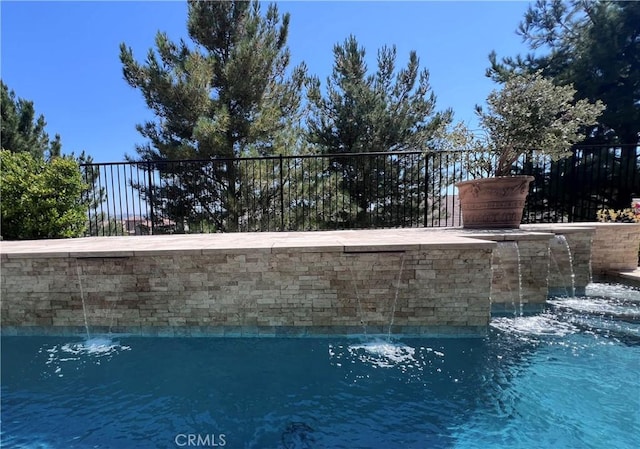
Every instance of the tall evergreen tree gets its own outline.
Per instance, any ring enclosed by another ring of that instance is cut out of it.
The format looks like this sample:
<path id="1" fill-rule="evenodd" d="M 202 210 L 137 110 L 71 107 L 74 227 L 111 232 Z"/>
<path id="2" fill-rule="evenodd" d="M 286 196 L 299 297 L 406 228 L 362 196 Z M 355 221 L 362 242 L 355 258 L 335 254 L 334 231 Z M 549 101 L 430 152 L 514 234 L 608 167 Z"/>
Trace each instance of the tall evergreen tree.
<path id="1" fill-rule="evenodd" d="M 600 119 L 600 123 L 594 130 L 591 142 L 634 144 L 639 141 L 640 133 L 640 2 L 623 1 L 573 0 L 569 2 L 558 0 L 538 0 L 534 5 L 530 6 L 518 28 L 518 32 L 531 49 L 537 52 L 526 56 L 506 57 L 499 63 L 495 52 L 490 55 L 491 67 L 487 73 L 500 83 L 507 78 L 511 72 L 525 71 L 530 72 L 541 70 L 544 75 L 553 78 L 558 84 L 574 84 L 578 98 L 603 101 L 607 107 Z"/>
<path id="2" fill-rule="evenodd" d="M 601 100 L 607 107 L 583 144 L 604 144 L 610 147 L 589 151 L 589 157 L 584 159 L 590 166 L 580 169 L 579 173 L 590 173 L 590 179 L 584 179 L 574 174 L 573 164 L 560 162 L 554 164 L 553 173 L 561 178 L 548 183 L 572 185 L 565 198 L 557 199 L 558 204 L 566 204 L 565 208 L 575 210 L 578 203 L 583 211 L 575 211 L 575 216 L 584 219 L 595 219 L 594 198 L 607 202 L 610 207 L 621 208 L 628 207 L 632 194 L 640 192 L 640 162 L 638 158 L 637 146 L 640 141 L 640 3 L 627 1 L 616 2 L 600 0 L 540 0 L 530 6 L 519 26 L 518 33 L 534 52 L 525 56 L 506 57 L 499 61 L 495 52 L 490 55 L 491 68 L 486 73 L 496 81 L 503 82 L 514 72 L 533 72 L 539 70 L 559 84 L 574 84 L 577 99 Z"/>
<path id="3" fill-rule="evenodd" d="M 16 153 L 29 153 L 35 158 L 50 159 L 55 156 L 59 156 L 61 151 L 61 142 L 58 133 L 51 141 L 46 130 L 46 122 L 43 115 L 36 116 L 33 102 L 17 97 L 14 91 L 9 89 L 4 82 L 0 80 L 0 89 L 1 131 L 0 135 L 1 143 L 1 148 Z"/>
<path id="4" fill-rule="evenodd" d="M 137 126 L 138 130 L 149 142 L 136 148 L 142 161 L 161 162 L 183 159 L 210 159 L 233 158 L 249 153 L 270 154 L 283 150 L 273 147 L 283 133 L 289 131 L 299 117 L 300 91 L 304 76 L 304 66 L 296 67 L 288 78 L 289 53 L 286 43 L 289 20 L 288 13 L 280 17 L 276 4 L 270 4 L 263 16 L 257 0 L 251 2 L 237 0 L 220 2 L 189 0 L 187 30 L 192 43 L 170 41 L 165 32 L 156 34 L 156 50 L 150 50 L 144 65 L 135 61 L 132 50 L 122 43 L 120 55 L 125 79 L 132 87 L 140 89 L 149 108 L 153 110 L 158 119 Z M 168 204 L 170 218 L 188 217 L 192 220 L 209 221 L 217 230 L 235 230 L 243 212 L 239 205 L 242 183 L 238 165 L 231 161 L 214 162 L 197 176 L 164 164 L 163 178 L 171 180 L 171 185 L 164 185 L 154 192 L 146 192 L 149 200 L 154 196 L 157 205 Z"/>
<path id="5" fill-rule="evenodd" d="M 324 153 L 341 154 L 419 150 L 425 150 L 432 137 L 452 121 L 452 111 L 435 112 L 436 98 L 429 85 L 429 74 L 426 69 L 420 70 L 418 56 L 412 50 L 406 67 L 396 71 L 396 47 L 384 47 L 378 51 L 376 72 L 370 75 L 365 60 L 366 52 L 353 35 L 334 47 L 334 64 L 332 74 L 326 81 L 326 92 L 322 92 L 320 80 L 316 77 L 309 79 L 308 92 L 310 114 L 307 121 L 309 142 Z M 349 226 L 400 225 L 391 221 L 394 205 L 406 208 L 406 204 L 401 205 L 390 196 L 392 192 L 410 199 L 409 190 L 424 191 L 406 182 L 410 178 L 418 180 L 418 176 L 409 176 L 416 165 L 405 166 L 389 157 L 383 163 L 370 161 L 356 157 L 337 157 L 331 161 L 331 170 L 342 174 L 342 185 L 359 209 L 357 215 Z M 372 197 L 378 197 L 381 201 L 372 205 Z"/>

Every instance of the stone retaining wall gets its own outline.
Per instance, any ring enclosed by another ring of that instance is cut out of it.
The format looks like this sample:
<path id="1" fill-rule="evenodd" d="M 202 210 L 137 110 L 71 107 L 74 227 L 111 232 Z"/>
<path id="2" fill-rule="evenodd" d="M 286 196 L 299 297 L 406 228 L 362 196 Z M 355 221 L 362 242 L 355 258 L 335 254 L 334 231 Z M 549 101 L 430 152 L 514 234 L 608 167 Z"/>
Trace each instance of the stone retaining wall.
<path id="1" fill-rule="evenodd" d="M 612 274 L 623 271 L 634 271 L 638 266 L 638 248 L 640 244 L 640 223 L 590 223 L 595 229 L 595 233 L 593 237 L 591 264 L 593 275 L 597 277 Z"/>
<path id="2" fill-rule="evenodd" d="M 483 233 L 472 236 L 498 242 L 492 256 L 492 268 L 491 305 L 493 314 L 514 314 L 538 311 L 543 307 L 548 296 L 547 279 L 549 272 L 549 243 L 554 234 L 547 233 L 504 232 L 500 233 Z"/>
<path id="3" fill-rule="evenodd" d="M 523 225 L 521 229 L 542 232 L 550 232 L 565 235 L 574 255 L 574 267 L 576 267 L 576 285 L 585 285 L 589 282 L 592 276 L 596 279 L 600 279 L 608 275 L 626 271 L 632 271 L 638 268 L 638 247 L 640 243 L 640 223 L 590 223 Z"/>
<path id="4" fill-rule="evenodd" d="M 65 244 L 59 241 L 35 245 L 3 244 L 0 265 L 1 324 L 3 334 L 49 331 L 55 333 L 84 331 L 85 321 L 94 332 L 126 332 L 174 335 L 256 335 L 361 334 L 482 334 L 488 326 L 491 312 L 514 312 L 515 302 L 525 312 L 542 307 L 548 295 L 568 292 L 571 282 L 567 274 L 568 253 L 557 235 L 563 235 L 572 255 L 576 293 L 580 295 L 591 278 L 591 268 L 595 277 L 636 267 L 640 224 L 608 224 L 586 223 L 582 225 L 526 225 L 520 231 L 486 232 L 414 230 L 368 231 L 368 242 L 350 245 L 335 242 L 355 236 L 351 233 L 304 234 L 251 237 L 254 247 L 234 246 L 235 236 L 182 238 L 166 236 L 178 246 L 172 249 L 153 249 L 154 245 L 170 241 L 151 237 L 75 241 L 77 250 L 59 251 Z M 517 241 L 517 250 L 492 252 L 498 243 L 506 248 Z M 313 237 L 318 246 L 299 243 Z M 136 242 L 137 247 L 125 249 L 130 242 Z"/>
<path id="5" fill-rule="evenodd" d="M 593 228 L 565 228 L 554 238 L 550 240 L 550 266 L 548 284 L 549 295 L 585 295 L 586 287 L 591 281 L 591 262 L 592 238 L 595 232 Z"/>
<path id="6" fill-rule="evenodd" d="M 461 248 L 449 247 L 382 252 L 348 252 L 323 248 L 269 248 L 226 251 L 178 251 L 162 254 L 114 257 L 23 257 L 2 255 L 2 327 L 5 334 L 13 329 L 30 327 L 34 329 L 49 328 L 78 332 L 84 330 L 83 300 L 87 323 L 93 332 L 132 332 L 182 334 L 299 335 L 311 333 L 378 333 L 396 332 L 405 334 L 450 333 L 478 334 L 485 331 L 490 317 L 489 293 L 491 285 L 491 242 L 477 242 Z"/>

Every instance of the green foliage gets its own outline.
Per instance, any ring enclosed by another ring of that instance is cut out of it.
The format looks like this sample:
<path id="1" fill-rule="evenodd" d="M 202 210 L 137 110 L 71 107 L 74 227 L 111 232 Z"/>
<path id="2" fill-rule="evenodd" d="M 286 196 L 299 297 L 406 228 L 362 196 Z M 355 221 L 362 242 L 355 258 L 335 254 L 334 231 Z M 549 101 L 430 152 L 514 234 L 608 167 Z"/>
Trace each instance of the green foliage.
<path id="1" fill-rule="evenodd" d="M 308 84 L 309 115 L 307 119 L 308 132 L 307 137 L 312 147 L 325 154 L 350 154 L 366 152 L 422 151 L 440 130 L 451 122 L 452 114 L 451 110 L 435 112 L 436 98 L 430 87 L 428 70 L 419 68 L 419 57 L 412 51 L 406 67 L 396 70 L 396 47 L 384 47 L 378 51 L 376 72 L 370 75 L 365 60 L 366 52 L 352 35 L 343 42 L 334 46 L 334 64 L 331 76 L 327 78 L 324 94 L 318 77 L 310 77 Z M 413 173 L 426 167 L 407 166 L 395 162 L 392 156 L 384 163 L 354 156 L 350 158 L 340 157 L 331 161 L 329 171 L 338 174 L 342 191 L 348 193 L 358 212 L 346 220 L 347 226 L 394 225 L 390 221 L 396 207 L 414 207 L 421 202 L 410 197 L 410 205 L 400 203 L 404 189 L 422 193 L 425 189 L 419 186 L 402 184 L 410 179 L 419 179 Z M 379 194 L 379 204 L 372 204 L 372 193 L 388 192 L 386 198 Z M 377 217 L 372 224 L 372 216 Z"/>
<path id="2" fill-rule="evenodd" d="M 2 129 L 1 137 L 2 149 L 15 153 L 28 153 L 35 159 L 50 160 L 61 155 L 61 138 L 57 133 L 51 141 L 46 131 L 46 122 L 43 115 L 39 115 L 36 120 L 33 102 L 20 98 L 16 98 L 15 91 L 10 91 L 4 83 L 0 82 L 1 91 Z M 77 158 L 71 152 L 71 157 L 76 159 L 81 168 L 84 181 L 94 187 L 91 196 L 90 207 L 96 210 L 101 201 L 105 199 L 105 190 L 97 187 L 98 172 L 90 165 L 94 160 L 83 151 Z M 89 192 L 88 188 L 85 193 L 88 199 Z"/>
<path id="3" fill-rule="evenodd" d="M 623 208 L 640 188 L 640 178 L 633 175 L 640 167 L 637 148 L 640 136 L 640 30 L 640 2 L 595 0 L 539 0 L 530 6 L 519 26 L 518 32 L 533 51 L 526 56 L 506 57 L 499 61 L 495 52 L 490 55 L 491 68 L 486 73 L 502 83 L 513 73 L 528 73 L 540 71 L 559 85 L 572 84 L 576 90 L 576 98 L 604 102 L 607 106 L 597 123 L 589 128 L 581 144 L 600 144 L 610 146 L 604 157 L 591 161 L 591 178 L 571 186 L 572 190 L 581 189 L 580 198 L 573 198 L 578 204 L 589 203 L 591 199 L 602 195 L 600 186 L 617 185 L 615 193 L 607 198 L 607 203 L 616 209 Z M 566 183 L 568 175 L 565 171 L 557 171 L 552 175 L 557 183 Z M 628 167 L 622 172 L 612 171 L 609 165 L 611 160 L 619 161 L 620 167 Z"/>
<path id="4" fill-rule="evenodd" d="M 640 223 L 640 213 L 637 209 L 628 208 L 620 210 L 608 209 L 602 209 L 597 212 L 597 219 L 599 222 L 612 223 Z"/>
<path id="5" fill-rule="evenodd" d="M 623 1 L 618 2 L 585 0 L 553 0 L 545 1 L 540 0 L 531 5 L 517 31 L 535 53 L 525 56 L 507 57 L 498 63 L 495 52 L 490 55 L 491 67 L 487 74 L 502 83 L 513 73 L 530 73 L 540 70 L 560 85 L 572 84 L 576 90 L 577 99 L 602 100 L 607 106 L 598 123 L 590 130 L 588 143 L 612 143 L 635 144 L 640 136 L 640 26 L 640 3 Z"/>
<path id="6" fill-rule="evenodd" d="M 359 46 L 355 37 L 351 35 L 345 42 L 334 46 L 334 64 L 332 74 L 326 81 L 326 95 L 322 94 L 320 80 L 316 77 L 311 77 L 308 86 L 308 97 L 310 105 L 310 115 L 307 120 L 309 141 L 324 153 L 346 153 L 421 150 L 437 131 L 451 121 L 452 114 L 450 110 L 440 113 L 435 112 L 436 99 L 429 83 L 429 72 L 425 69 L 419 71 L 419 59 L 415 52 L 411 51 L 406 68 L 396 71 L 396 47 L 384 47 L 378 51 L 376 73 L 370 76 L 365 60 L 366 50 Z"/>
<path id="7" fill-rule="evenodd" d="M 269 4 L 265 15 L 261 14 L 259 2 L 235 1 L 216 2 L 189 0 L 187 28 L 192 44 L 171 42 L 166 34 L 159 32 L 156 37 L 156 50 L 150 50 L 144 65 L 135 61 L 132 50 L 121 43 L 120 54 L 125 80 L 133 87 L 139 89 L 159 120 L 138 126 L 138 131 L 150 142 L 137 148 L 138 155 L 144 161 L 161 161 L 183 159 L 233 158 L 252 152 L 272 154 L 278 151 L 273 145 L 283 139 L 282 134 L 295 129 L 300 115 L 300 91 L 304 76 L 304 67 L 295 68 L 290 79 L 286 73 L 290 58 L 286 43 L 289 19 L 288 13 L 280 17 L 276 4 Z M 240 214 L 238 207 L 242 179 L 230 163 L 221 170 L 204 174 L 202 180 L 206 185 L 193 185 L 193 174 L 181 172 L 166 173 L 171 179 L 171 191 L 161 188 L 153 194 L 159 208 L 169 197 L 182 211 L 199 215 L 194 219 L 216 221 L 216 228 L 222 230 L 236 230 Z M 214 216 L 206 213 L 209 205 L 222 202 L 224 213 Z M 199 199 L 188 193 L 204 187 L 212 195 Z"/>
<path id="8" fill-rule="evenodd" d="M 81 236 L 85 228 L 87 205 L 82 196 L 88 187 L 83 181 L 81 172 L 76 161 L 69 157 L 53 157 L 49 162 L 41 158 L 35 158 L 27 152 L 18 153 L 2 150 L 0 160 L 2 167 L 0 174 L 1 209 L 1 225 L 2 237 L 6 239 L 29 239 L 75 237 Z"/>
<path id="9" fill-rule="evenodd" d="M 16 153 L 28 153 L 37 158 L 44 158 L 48 159 L 60 155 L 61 147 L 60 136 L 56 135 L 52 141 L 45 130 L 46 122 L 42 114 L 35 119 L 35 111 L 33 102 L 20 98 L 16 98 L 15 91 L 10 91 L 4 82 L 0 81 L 0 89 L 1 131 L 0 136 L 1 148 Z"/>
<path id="10" fill-rule="evenodd" d="M 544 78 L 540 72 L 535 73 L 515 75 L 508 79 L 501 90 L 491 92 L 487 98 L 488 112 L 477 106 L 476 111 L 482 127 L 486 130 L 487 138 L 486 147 L 489 153 L 496 157 L 495 175 L 505 176 L 510 174 L 514 163 L 524 154 L 536 150 L 556 160 L 568 156 L 573 144 L 583 139 L 586 127 L 594 124 L 604 108 L 602 102 L 591 103 L 587 100 L 574 100 L 575 91 L 572 86 L 556 86 L 551 80 Z"/>

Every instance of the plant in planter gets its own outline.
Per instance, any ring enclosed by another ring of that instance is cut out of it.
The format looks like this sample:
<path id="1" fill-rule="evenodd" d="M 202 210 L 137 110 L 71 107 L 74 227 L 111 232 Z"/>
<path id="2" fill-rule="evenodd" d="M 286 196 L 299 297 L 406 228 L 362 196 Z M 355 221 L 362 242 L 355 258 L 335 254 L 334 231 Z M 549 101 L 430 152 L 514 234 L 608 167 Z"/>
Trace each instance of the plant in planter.
<path id="1" fill-rule="evenodd" d="M 605 107 L 600 101 L 592 103 L 587 100 L 574 100 L 575 90 L 572 85 L 557 86 L 550 80 L 543 77 L 540 72 L 530 74 L 515 75 L 506 82 L 501 90 L 491 92 L 487 99 L 487 111 L 476 105 L 476 111 L 479 121 L 485 132 L 484 136 L 479 137 L 464 129 L 455 129 L 453 139 L 464 142 L 464 147 L 473 149 L 482 148 L 480 155 L 471 160 L 466 160 L 466 168 L 474 177 L 480 174 L 492 176 L 492 178 L 476 179 L 457 183 L 465 228 L 519 228 L 530 182 L 535 178 L 528 176 L 511 176 L 513 169 L 521 158 L 534 150 L 555 160 L 571 155 L 571 146 L 585 137 L 587 127 L 593 125 Z"/>

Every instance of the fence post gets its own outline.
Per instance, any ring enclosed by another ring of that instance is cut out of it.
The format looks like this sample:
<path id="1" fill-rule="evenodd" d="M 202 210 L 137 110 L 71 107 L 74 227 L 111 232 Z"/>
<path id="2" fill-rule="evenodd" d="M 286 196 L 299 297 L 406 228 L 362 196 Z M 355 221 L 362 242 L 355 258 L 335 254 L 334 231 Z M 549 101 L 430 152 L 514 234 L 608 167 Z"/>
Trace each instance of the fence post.
<path id="1" fill-rule="evenodd" d="M 424 150 L 424 208 L 423 227 L 427 227 L 428 222 L 429 208 L 429 194 L 428 181 L 429 159 L 429 152 Z M 420 169 L 418 173 L 420 177 Z"/>
<path id="2" fill-rule="evenodd" d="M 283 162 L 284 159 L 281 153 L 279 156 L 279 160 L 280 168 L 279 166 L 280 180 L 280 218 L 280 231 L 284 231 L 285 226 L 284 213 L 284 180 L 283 171 L 284 169 Z"/>
<path id="3" fill-rule="evenodd" d="M 152 161 L 147 161 L 148 177 L 149 199 L 149 206 L 151 226 L 150 230 L 150 234 L 153 235 L 154 233 L 155 222 L 154 205 L 153 190 L 154 192 L 152 177 Z"/>
<path id="4" fill-rule="evenodd" d="M 570 192 L 569 199 L 570 203 L 570 207 L 568 209 L 568 222 L 573 223 L 575 219 L 576 199 L 576 186 L 569 186 Z M 570 174 L 569 179 L 576 181 L 578 175 L 577 164 L 576 148 L 573 148 L 571 156 L 570 170 L 571 170 Z"/>

